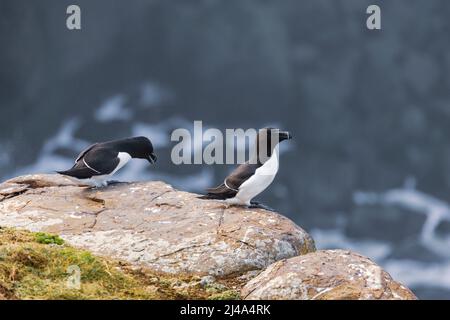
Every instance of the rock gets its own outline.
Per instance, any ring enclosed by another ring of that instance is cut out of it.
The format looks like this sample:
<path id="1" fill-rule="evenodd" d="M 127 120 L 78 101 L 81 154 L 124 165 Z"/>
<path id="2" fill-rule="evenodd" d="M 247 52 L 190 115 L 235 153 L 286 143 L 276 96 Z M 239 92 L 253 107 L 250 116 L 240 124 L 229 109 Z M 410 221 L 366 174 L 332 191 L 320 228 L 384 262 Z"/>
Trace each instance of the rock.
<path id="1" fill-rule="evenodd" d="M 400 299 L 405 300 L 416 299 L 415 295 L 407 288 L 392 279 L 390 275 L 369 259 L 353 252 L 341 250 L 323 250 L 279 261 L 271 265 L 264 271 L 245 285 L 241 292 L 242 297 L 246 299 L 294 299 L 317 300 L 354 299 Z"/>
<path id="2" fill-rule="evenodd" d="M 216 281 L 215 277 L 211 276 L 205 276 L 200 279 L 200 285 L 203 287 L 205 287 L 215 282 Z"/>
<path id="3" fill-rule="evenodd" d="M 225 207 L 220 201 L 207 201 L 198 199 L 196 194 L 179 191 L 162 182 L 117 183 L 101 189 L 90 189 L 76 184 L 66 177 L 55 175 L 32 175 L 15 178 L 0 185 L 0 226 L 13 227 L 58 234 L 70 244 L 87 249 L 97 254 L 127 261 L 158 272 L 221 276 L 240 274 L 252 270 L 262 269 L 276 261 L 307 253 L 315 250 L 312 238 L 290 220 L 276 213 L 260 209 L 249 209 L 241 207 Z"/>

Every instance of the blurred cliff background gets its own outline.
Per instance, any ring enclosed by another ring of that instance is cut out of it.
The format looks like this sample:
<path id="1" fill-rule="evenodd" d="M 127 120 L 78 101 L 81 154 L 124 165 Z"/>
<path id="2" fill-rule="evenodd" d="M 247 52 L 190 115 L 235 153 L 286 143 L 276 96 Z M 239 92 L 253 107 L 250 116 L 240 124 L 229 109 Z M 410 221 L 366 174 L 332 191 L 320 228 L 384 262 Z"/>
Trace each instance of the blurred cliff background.
<path id="1" fill-rule="evenodd" d="M 190 128 L 194 120 L 203 120 L 205 126 L 221 128 L 255 128 L 272 124 L 291 131 L 295 138 L 284 146 L 279 174 L 273 185 L 258 199 L 290 217 L 313 235 L 319 248 L 349 248 L 369 256 L 415 291 L 420 298 L 450 299 L 450 77 L 450 2 L 446 0 L 407 0 L 385 1 L 341 0 L 259 0 L 205 0 L 193 1 L 141 0 L 125 1 L 1 0 L 0 6 L 0 180 L 20 174 L 52 171 L 69 167 L 78 151 L 93 142 L 133 135 L 148 135 L 154 142 L 160 160 L 154 168 L 138 161 L 124 168 L 119 177 L 124 180 L 163 179 L 179 188 L 197 192 L 220 182 L 232 166 L 176 166 L 170 163 L 171 130 L 181 127 Z M 365 26 L 367 5 L 376 3 L 382 8 L 382 31 L 368 31 Z M 69 31 L 66 27 L 66 7 L 78 3 L 82 12 L 82 31 Z"/>

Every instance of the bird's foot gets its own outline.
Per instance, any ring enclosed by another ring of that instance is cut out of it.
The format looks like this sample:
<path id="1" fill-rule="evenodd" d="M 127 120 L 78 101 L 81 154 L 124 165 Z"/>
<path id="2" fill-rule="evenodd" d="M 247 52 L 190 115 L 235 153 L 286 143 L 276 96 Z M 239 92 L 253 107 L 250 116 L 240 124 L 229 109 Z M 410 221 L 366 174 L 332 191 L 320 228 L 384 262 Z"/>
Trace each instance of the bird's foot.
<path id="1" fill-rule="evenodd" d="M 91 185 L 91 189 L 94 190 L 100 190 L 108 186 L 108 182 L 107 181 L 103 181 L 103 182 L 96 183 Z"/>
<path id="2" fill-rule="evenodd" d="M 128 184 L 128 182 L 124 182 L 116 180 L 110 180 L 112 181 L 107 181 L 106 184 L 109 185 L 125 184 Z"/>
<path id="3" fill-rule="evenodd" d="M 254 208 L 263 209 L 274 212 L 276 211 L 270 207 L 267 206 L 258 202 L 255 201 L 251 201 L 249 206 L 246 207 L 250 208 Z"/>

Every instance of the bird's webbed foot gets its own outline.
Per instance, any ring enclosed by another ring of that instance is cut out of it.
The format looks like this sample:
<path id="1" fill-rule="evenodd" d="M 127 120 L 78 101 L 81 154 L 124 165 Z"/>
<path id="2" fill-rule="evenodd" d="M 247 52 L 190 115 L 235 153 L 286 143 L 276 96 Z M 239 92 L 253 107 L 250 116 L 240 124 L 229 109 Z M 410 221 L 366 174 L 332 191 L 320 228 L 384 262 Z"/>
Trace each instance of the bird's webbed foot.
<path id="1" fill-rule="evenodd" d="M 107 181 L 106 184 L 109 185 L 125 184 L 128 184 L 128 182 L 124 182 L 116 180 L 109 180 L 111 181 Z"/>
<path id="2" fill-rule="evenodd" d="M 249 206 L 246 207 L 250 208 L 265 209 L 265 210 L 272 211 L 274 212 L 275 210 L 270 207 L 267 206 L 261 203 L 255 201 L 251 201 Z"/>

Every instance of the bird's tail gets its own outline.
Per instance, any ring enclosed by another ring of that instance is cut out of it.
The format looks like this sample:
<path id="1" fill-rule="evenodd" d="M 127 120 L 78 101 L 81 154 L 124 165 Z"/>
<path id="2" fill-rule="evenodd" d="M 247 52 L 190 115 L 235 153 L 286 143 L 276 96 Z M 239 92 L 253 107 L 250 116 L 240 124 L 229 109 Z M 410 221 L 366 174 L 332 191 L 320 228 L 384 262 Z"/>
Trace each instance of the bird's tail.
<path id="1" fill-rule="evenodd" d="M 60 171 L 56 171 L 56 173 L 67 176 L 77 178 L 77 174 L 78 172 L 77 170 L 69 169 L 71 170 Z"/>
<path id="2" fill-rule="evenodd" d="M 93 174 L 91 170 L 91 169 L 85 167 L 81 168 L 72 167 L 71 169 L 63 171 L 55 171 L 59 174 L 72 177 L 79 179 L 85 179 L 90 178 L 96 174 Z"/>
<path id="3" fill-rule="evenodd" d="M 223 200 L 223 197 L 220 196 L 215 194 L 209 193 L 208 194 L 197 197 L 198 199 L 211 200 Z"/>
<path id="4" fill-rule="evenodd" d="M 236 192 L 228 188 L 223 184 L 222 184 L 215 188 L 210 188 L 206 190 L 208 194 L 198 197 L 200 199 L 219 200 L 223 200 L 234 197 L 236 194 Z"/>

